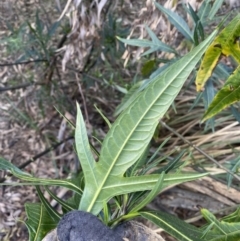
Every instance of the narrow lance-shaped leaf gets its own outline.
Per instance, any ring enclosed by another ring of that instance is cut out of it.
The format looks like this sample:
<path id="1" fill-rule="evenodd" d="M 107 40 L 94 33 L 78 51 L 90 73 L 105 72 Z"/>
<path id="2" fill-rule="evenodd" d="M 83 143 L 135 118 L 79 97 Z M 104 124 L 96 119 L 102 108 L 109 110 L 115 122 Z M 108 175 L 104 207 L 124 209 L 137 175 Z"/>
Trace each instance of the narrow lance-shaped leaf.
<path id="1" fill-rule="evenodd" d="M 210 20 L 213 19 L 213 18 L 219 9 L 221 7 L 224 0 L 216 0 L 216 2 L 215 0 L 211 10 L 209 14 L 209 18 Z"/>
<path id="2" fill-rule="evenodd" d="M 81 166 L 83 170 L 84 174 L 84 179 L 86 184 L 91 184 L 86 187 L 89 194 L 94 195 L 95 191 L 98 187 L 98 180 L 97 182 L 98 177 L 98 173 L 94 171 L 95 167 L 95 161 L 91 152 L 90 145 L 89 145 L 87 132 L 83 118 L 79 105 L 77 103 L 77 117 L 76 126 L 75 137 L 76 147 Z M 90 200 L 89 200 L 85 202 L 90 202 Z"/>
<path id="3" fill-rule="evenodd" d="M 111 197 L 115 196 L 115 192 L 109 192 L 108 186 L 114 186 L 116 192 L 133 192 L 131 186 L 122 186 L 123 176 L 127 169 L 136 162 L 150 141 L 153 135 L 159 120 L 166 112 L 181 89 L 185 81 L 192 71 L 204 52 L 215 36 L 216 30 L 207 39 L 177 62 L 172 65 L 162 74 L 157 75 L 149 85 L 141 92 L 130 106 L 125 110 L 121 114 L 112 126 L 104 140 L 100 155 L 100 160 L 92 166 L 85 168 L 84 173 L 93 177 L 97 177 L 97 185 L 94 178 L 85 183 L 85 187 L 79 209 L 98 214 L 103 207 L 103 202 L 108 201 Z M 143 182 L 140 182 L 136 188 L 140 189 Z M 77 127 L 76 132 L 79 131 Z"/>
<path id="4" fill-rule="evenodd" d="M 238 101 L 240 101 L 240 66 L 239 66 L 228 79 L 224 85 L 215 96 L 213 100 L 205 113 L 203 118 L 202 121 L 204 121 L 214 116 L 218 113 L 220 112 L 227 107 Z"/>
<path id="5" fill-rule="evenodd" d="M 155 212 L 153 211 L 151 212 L 140 212 L 140 214 L 143 218 L 147 219 L 157 225 L 157 226 L 162 228 L 168 233 L 174 237 L 179 241 L 201 241 L 201 231 L 195 227 L 181 220 L 176 217 L 166 213 L 159 211 Z"/>
<path id="6" fill-rule="evenodd" d="M 239 43 L 240 31 L 240 14 L 238 14 L 220 33 L 209 47 L 206 52 L 197 74 L 196 81 L 196 90 L 198 91 L 202 91 L 206 82 L 211 75 L 221 55 L 222 54 L 226 56 L 230 55 L 234 57 L 236 61 L 240 63 L 240 47 Z"/>
<path id="7" fill-rule="evenodd" d="M 41 202 L 44 206 L 44 207 L 48 213 L 48 214 L 51 218 L 52 219 L 57 223 L 60 221 L 61 217 L 61 215 L 52 207 L 50 203 L 44 196 L 39 186 L 36 186 L 36 191 L 37 189 L 38 196 L 41 201 Z"/>
<path id="8" fill-rule="evenodd" d="M 155 6 L 161 11 L 165 14 L 167 15 L 169 21 L 184 35 L 184 37 L 192 42 L 193 42 L 193 37 L 188 25 L 184 19 L 176 13 L 166 8 L 165 8 L 159 4 L 160 3 L 155 2 Z"/>
<path id="9" fill-rule="evenodd" d="M 176 54 L 177 53 L 174 48 L 173 48 L 159 40 L 158 38 L 152 30 L 146 25 L 145 26 L 145 27 L 148 33 L 151 38 L 154 45 L 150 47 L 153 48 L 151 49 L 157 48 L 157 50 L 159 50 L 167 52 L 174 53 Z M 146 52 L 143 54 L 146 55 Z"/>
<path id="10" fill-rule="evenodd" d="M 151 41 L 144 39 L 125 39 L 118 37 L 116 38 L 122 42 L 129 45 L 141 47 L 148 47 L 151 48 L 140 56 L 143 56 L 149 54 L 153 52 L 159 51 L 163 51 L 177 54 L 177 52 L 170 46 L 169 46 L 158 39 L 154 32 L 146 25 L 145 26 L 145 27 L 148 33 L 152 40 L 153 41 Z"/>
<path id="11" fill-rule="evenodd" d="M 0 187 L 2 185 L 49 185 L 60 186 L 65 187 L 71 190 L 80 194 L 82 193 L 82 192 L 81 188 L 72 182 L 71 179 L 67 180 L 54 179 L 38 178 L 34 177 L 28 173 L 21 170 L 8 161 L 1 157 L 0 158 L 0 170 L 7 170 L 9 171 L 16 177 L 29 183 L 12 183 L 10 182 L 0 183 Z"/>
<path id="12" fill-rule="evenodd" d="M 131 208 L 131 212 L 136 212 L 142 209 L 143 208 L 153 200 L 160 192 L 160 191 L 162 188 L 164 180 L 164 176 L 165 174 L 166 173 L 162 172 L 159 177 L 159 178 L 154 187 L 148 195 L 139 203 L 134 206 L 132 210 Z"/>

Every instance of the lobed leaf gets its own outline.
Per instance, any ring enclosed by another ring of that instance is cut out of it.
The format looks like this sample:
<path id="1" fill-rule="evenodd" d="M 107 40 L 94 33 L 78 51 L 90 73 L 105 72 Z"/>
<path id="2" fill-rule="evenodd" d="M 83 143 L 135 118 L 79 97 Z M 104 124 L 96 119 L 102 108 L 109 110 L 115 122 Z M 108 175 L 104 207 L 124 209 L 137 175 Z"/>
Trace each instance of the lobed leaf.
<path id="1" fill-rule="evenodd" d="M 79 209 L 97 214 L 101 211 L 104 203 L 117 194 L 128 193 L 143 190 L 151 190 L 159 178 L 155 178 L 149 183 L 144 183 L 147 177 L 136 177 L 134 185 L 132 185 L 130 178 L 124 178 L 123 176 L 127 169 L 133 165 L 142 154 L 152 137 L 159 120 L 166 112 L 181 89 L 185 81 L 199 60 L 216 33 L 215 30 L 207 39 L 177 62 L 172 65 L 162 74 L 157 75 L 147 87 L 143 91 L 139 93 L 135 100 L 121 114 L 112 126 L 104 140 L 100 154 L 100 158 L 98 162 L 93 163 L 92 159 L 87 157 L 88 155 L 81 149 L 84 156 L 84 158 L 79 155 L 80 160 L 83 167 L 84 175 L 87 179 L 84 190 Z M 85 137 L 80 137 L 83 133 L 83 120 L 81 124 L 77 124 L 76 131 L 76 135 L 80 141 L 76 141 L 77 148 L 81 148 L 85 149 L 82 145 L 87 141 Z M 91 163 L 82 163 L 87 160 Z"/>

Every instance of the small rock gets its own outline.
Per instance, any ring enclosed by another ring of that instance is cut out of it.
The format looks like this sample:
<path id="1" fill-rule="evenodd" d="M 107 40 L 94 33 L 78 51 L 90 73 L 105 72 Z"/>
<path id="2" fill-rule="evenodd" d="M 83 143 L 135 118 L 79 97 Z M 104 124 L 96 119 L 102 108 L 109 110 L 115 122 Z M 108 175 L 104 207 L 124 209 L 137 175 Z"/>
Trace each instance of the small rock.
<path id="1" fill-rule="evenodd" d="M 57 227 L 57 236 L 60 241 L 101 241 L 124 241 L 121 237 L 111 229 L 103 224 L 97 217 L 90 213 L 82 211 L 71 211 L 62 217 Z"/>

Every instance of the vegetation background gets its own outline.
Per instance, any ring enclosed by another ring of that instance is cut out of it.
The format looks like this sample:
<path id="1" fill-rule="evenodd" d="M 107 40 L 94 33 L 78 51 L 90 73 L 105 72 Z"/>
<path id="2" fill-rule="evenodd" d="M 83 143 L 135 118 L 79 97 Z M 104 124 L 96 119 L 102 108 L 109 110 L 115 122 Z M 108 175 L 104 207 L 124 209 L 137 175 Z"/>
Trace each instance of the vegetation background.
<path id="1" fill-rule="evenodd" d="M 107 130 L 107 125 L 97 111 L 94 105 L 98 107 L 110 121 L 114 121 L 114 111 L 124 96 L 134 83 L 149 76 L 159 65 L 156 59 L 171 59 L 173 55 L 166 53 L 139 58 L 144 49 L 124 46 L 116 37 L 147 38 L 144 23 L 164 42 L 183 54 L 189 50 L 189 46 L 180 33 L 167 20 L 160 11 L 154 8 L 149 0 L 137 1 L 107 1 L 103 9 L 98 14 L 96 6 L 89 1 L 83 1 L 86 8 L 82 8 L 80 17 L 70 18 L 68 14 L 74 2 L 69 1 L 15 1 L 0 1 L 0 44 L 1 48 L 0 77 L 0 154 L 19 166 L 23 166 L 29 171 L 40 177 L 60 178 L 69 176 L 79 168 L 77 158 L 73 150 L 73 133 L 61 113 L 74 123 L 76 112 L 75 105 L 76 100 L 80 103 L 86 122 L 92 143 L 97 145 L 97 141 L 92 136 L 102 140 Z M 196 205 L 200 205 L 221 216 L 233 211 L 240 202 L 239 188 L 234 182 L 228 187 L 229 182 L 226 173 L 191 148 L 169 130 L 159 127 L 152 144 L 157 148 L 165 139 L 170 139 L 160 152 L 167 156 L 176 155 L 183 149 L 187 150 L 183 158 L 189 164 L 198 169 L 203 169 L 218 175 L 218 180 L 207 177 L 201 180 L 183 184 L 166 191 L 151 203 L 150 207 L 163 210 L 178 216 L 196 225 L 202 225 L 202 220 Z M 240 131 L 239 124 L 232 115 L 229 109 L 216 117 L 214 123 L 199 124 L 204 112 L 204 102 L 198 102 L 191 111 L 197 95 L 193 83 L 188 82 L 179 95 L 164 121 L 187 139 L 223 164 L 230 168 L 239 161 L 239 135 Z M 37 200 L 35 187 L 2 187 L 0 199 L 0 240 L 27 240 L 27 231 L 23 224 L 15 221 L 24 218 L 24 202 Z M 169 1 L 158 1 L 167 8 L 177 12 L 187 20 L 190 28 L 193 24 L 180 3 L 189 2 L 194 9 L 198 9 L 202 1 Z M 225 1 L 218 14 L 219 20 L 231 10 L 234 17 L 238 12 L 238 1 Z M 63 198 L 68 196 L 67 190 L 55 188 L 59 196 Z M 209 32 L 219 23 L 218 21 L 207 27 Z M 70 28 L 77 30 L 81 29 L 79 36 Z M 223 60 L 231 67 L 232 63 L 227 60 Z M 4 177 L 6 173 L 0 172 L 0 178 Z M 166 235 L 166 240 L 173 240 Z M 9 177 L 9 181 L 16 179 Z M 69 4 L 69 8 L 64 8 Z"/>

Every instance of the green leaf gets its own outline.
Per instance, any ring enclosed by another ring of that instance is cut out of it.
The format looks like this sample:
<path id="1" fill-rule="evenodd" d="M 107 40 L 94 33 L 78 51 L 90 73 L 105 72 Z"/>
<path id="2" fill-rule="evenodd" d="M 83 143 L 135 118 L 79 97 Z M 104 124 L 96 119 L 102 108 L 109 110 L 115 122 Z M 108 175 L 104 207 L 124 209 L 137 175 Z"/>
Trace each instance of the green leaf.
<path id="1" fill-rule="evenodd" d="M 161 51 L 173 53 L 177 54 L 177 52 L 173 48 L 159 40 L 153 31 L 146 25 L 145 26 L 145 27 L 148 33 L 152 40 L 153 41 L 150 41 L 145 39 L 141 40 L 142 39 L 125 39 L 118 37 L 116 38 L 122 42 L 129 45 L 141 47 L 146 48 L 144 47 L 149 47 L 150 49 L 143 53 L 141 56 L 144 56 L 157 51 Z"/>
<path id="2" fill-rule="evenodd" d="M 117 38 L 117 39 L 126 44 L 139 47 L 151 47 L 153 43 L 151 43 L 153 42 L 145 39 L 126 39 L 118 37 Z M 156 45 L 155 46 L 156 48 Z"/>
<path id="3" fill-rule="evenodd" d="M 183 18 L 176 13 L 170 10 L 165 8 L 158 3 L 156 2 L 154 2 L 156 7 L 165 14 L 167 15 L 169 21 L 182 33 L 184 37 L 194 43 L 193 38 L 190 28 L 189 30 L 189 27 Z"/>
<path id="4" fill-rule="evenodd" d="M 240 66 L 239 66 L 228 79 L 224 85 L 219 91 L 214 98 L 204 115 L 202 121 L 204 121 L 214 116 L 230 105 L 240 100 Z"/>
<path id="5" fill-rule="evenodd" d="M 143 208 L 149 203 L 159 194 L 161 189 L 162 189 L 164 178 L 165 173 L 163 171 L 160 175 L 160 176 L 154 187 L 146 197 L 139 203 L 133 207 L 134 208 L 129 211 L 131 212 L 136 212 Z"/>
<path id="6" fill-rule="evenodd" d="M 48 213 L 51 218 L 57 223 L 58 223 L 61 218 L 61 215 L 57 212 L 55 211 L 51 205 L 44 196 L 39 186 L 36 186 L 36 188 L 37 192 L 42 204 L 44 205 L 44 207 Z"/>
<path id="7" fill-rule="evenodd" d="M 177 157 L 176 157 L 170 161 L 163 167 L 160 168 L 153 172 L 154 173 L 159 173 L 163 171 L 166 173 L 170 172 L 173 168 L 177 168 L 175 167 L 182 165 L 177 163 L 181 160 L 181 159 L 185 153 L 186 151 L 187 150 L 182 150 Z"/>
<path id="8" fill-rule="evenodd" d="M 237 108 L 235 108 L 232 104 L 231 107 L 230 107 L 232 115 L 234 116 L 236 120 L 240 123 L 240 114 Z"/>
<path id="9" fill-rule="evenodd" d="M 148 47 L 152 48 L 151 49 L 147 51 L 143 54 L 140 56 L 144 56 L 153 52 L 158 51 L 162 51 L 172 53 L 178 54 L 177 53 L 173 48 L 159 40 L 158 38 L 152 30 L 146 25 L 145 26 L 145 27 L 148 33 L 152 40 L 152 45 Z"/>
<path id="10" fill-rule="evenodd" d="M 140 81 L 133 85 L 127 93 L 123 98 L 121 103 L 117 107 L 114 113 L 115 118 L 117 116 L 133 102 L 137 96 L 138 92 L 139 94 L 139 89 L 140 87 L 143 83 L 143 81 Z"/>
<path id="11" fill-rule="evenodd" d="M 229 222 L 227 223 L 236 222 L 240 222 L 240 208 L 238 207 L 236 211 L 223 218 L 222 217 L 222 221 Z"/>
<path id="12" fill-rule="evenodd" d="M 239 46 L 240 26 L 240 14 L 238 14 L 221 32 L 215 39 L 211 45 L 208 48 L 206 52 L 202 62 L 196 78 L 196 90 L 198 91 L 202 91 L 206 82 L 211 75 L 221 55 L 229 56 L 230 54 L 239 64 L 240 62 L 240 50 Z"/>
<path id="13" fill-rule="evenodd" d="M 194 35 L 194 41 L 195 45 L 198 45 L 199 43 L 199 36 L 200 36 L 202 41 L 203 41 L 205 37 L 204 35 L 204 31 L 201 21 L 198 16 L 196 12 L 188 2 L 188 11 L 190 14 L 195 23 L 194 33 L 193 37 Z"/>
<path id="14" fill-rule="evenodd" d="M 231 160 L 230 163 L 232 167 L 228 170 L 232 171 L 232 173 L 238 173 L 238 171 L 240 167 L 240 156 L 238 156 L 235 160 Z M 231 187 L 233 178 L 234 178 L 233 175 L 232 175 L 228 173 L 227 174 L 227 184 L 228 188 Z"/>
<path id="15" fill-rule="evenodd" d="M 200 19 L 201 23 L 205 23 L 207 21 L 209 14 L 211 10 L 211 5 L 210 1 L 206 0 L 207 1 L 203 1 L 198 11 L 198 15 Z"/>
<path id="16" fill-rule="evenodd" d="M 0 155 L 0 170 L 3 170 L 12 172 L 14 171 L 15 173 L 19 173 L 19 175 L 30 176 L 32 176 L 28 173 L 23 171 L 17 167 L 13 164 L 2 157 Z"/>
<path id="17" fill-rule="evenodd" d="M 163 228 L 166 232 L 174 237 L 179 241 L 200 241 L 203 239 L 200 239 L 202 232 L 195 227 L 179 219 L 175 216 L 159 211 L 155 211 L 149 212 L 151 211 L 147 212 L 141 212 L 139 213 L 142 217 L 147 219 L 155 224 L 159 227 Z"/>
<path id="18" fill-rule="evenodd" d="M 204 238 L 205 240 L 214 241 L 233 241 L 240 240 L 240 222 L 233 222 L 229 223 L 224 221 L 218 221 L 215 216 L 206 209 L 201 209 L 201 212 L 205 219 L 208 221 L 209 225 L 206 229 L 208 231 L 204 234 Z"/>
<path id="19" fill-rule="evenodd" d="M 60 186 L 65 187 L 71 190 L 80 194 L 82 193 L 82 192 L 81 188 L 73 183 L 70 179 L 68 180 L 50 179 L 38 178 L 34 177 L 28 173 L 21 170 L 5 159 L 1 157 L 0 158 L 0 170 L 7 170 L 11 172 L 14 176 L 20 179 L 29 182 L 27 183 L 10 183 L 8 182 L 4 183 L 0 183 L 0 186 L 3 185 L 47 185 Z"/>
<path id="20" fill-rule="evenodd" d="M 153 60 L 148 60 L 148 61 L 144 63 L 141 69 L 141 73 L 143 77 L 147 77 L 156 69 L 157 63 L 155 59 L 151 59 Z"/>
<path id="21" fill-rule="evenodd" d="M 112 125 L 105 115 L 104 115 L 100 109 L 95 105 L 94 106 L 99 114 L 100 114 L 103 119 L 108 126 L 110 128 L 111 128 L 111 124 Z"/>
<path id="22" fill-rule="evenodd" d="M 61 22 L 62 21 L 57 21 L 53 23 L 48 30 L 47 36 L 49 40 L 54 34 L 55 34 L 58 27 L 60 26 Z"/>
<path id="23" fill-rule="evenodd" d="M 224 0 L 215 0 L 211 10 L 208 17 L 211 21 L 215 15 L 222 5 Z"/>
<path id="24" fill-rule="evenodd" d="M 210 45 L 205 54 L 205 56 L 202 62 L 196 77 L 196 90 L 199 91 L 203 91 L 204 89 L 204 85 L 208 79 L 211 75 L 213 70 L 215 67 L 222 53 L 222 50 L 221 45 L 217 44 L 215 42 Z"/>
<path id="25" fill-rule="evenodd" d="M 77 205 L 73 205 L 69 203 L 71 202 L 68 200 L 69 201 L 65 201 L 57 196 L 46 186 L 45 187 L 45 188 L 48 193 L 52 198 L 56 200 L 58 204 L 62 206 L 62 209 L 66 212 L 73 211 L 71 210 L 77 209 L 78 206 L 80 201 L 79 201 Z M 75 193 L 72 198 L 74 199 L 74 196 L 77 195 L 79 195 Z"/>
<path id="26" fill-rule="evenodd" d="M 88 152 L 84 146 L 87 142 L 86 137 L 82 137 L 83 133 L 83 126 L 77 123 L 76 134 L 76 146 L 82 150 L 78 152 L 83 169 L 84 175 L 86 177 L 85 186 L 79 209 L 98 214 L 103 207 L 103 203 L 109 200 L 118 193 L 119 194 L 128 193 L 144 189 L 151 190 L 159 178 L 153 178 L 151 185 L 144 183 L 147 177 L 135 177 L 134 189 L 129 178 L 124 178 L 123 176 L 127 169 L 133 165 L 142 154 L 152 137 L 160 118 L 162 118 L 181 89 L 185 81 L 214 37 L 216 30 L 208 38 L 189 53 L 168 68 L 164 73 L 157 76 L 151 82 L 121 114 L 112 126 L 104 140 L 100 154 L 100 159 L 96 164 Z M 80 114 L 78 108 L 78 123 Z"/>
<path id="27" fill-rule="evenodd" d="M 210 104 L 214 98 L 215 92 L 214 86 L 213 85 L 213 81 L 211 77 L 207 82 L 206 85 L 206 87 L 203 93 L 203 97 L 205 110 L 207 110 L 210 105 Z M 215 127 L 214 122 L 214 118 L 212 118 L 208 120 L 205 127 L 206 129 L 208 125 L 209 125 L 214 132 Z"/>
<path id="28" fill-rule="evenodd" d="M 76 148 L 77 152 L 84 175 L 85 184 L 85 188 L 84 190 L 88 192 L 90 196 L 93 196 L 95 192 L 98 188 L 99 184 L 98 185 L 99 179 L 99 174 L 96 170 L 96 164 L 93 155 L 92 156 L 90 145 L 89 145 L 87 132 L 83 118 L 79 105 L 77 103 L 77 116 L 76 127 L 75 136 Z M 85 200 L 87 203 L 92 201 L 90 200 Z"/>
<path id="29" fill-rule="evenodd" d="M 27 215 L 28 219 L 25 223 L 28 229 L 29 233 L 29 241 L 42 241 L 46 234 L 57 226 L 57 223 L 50 217 L 43 204 L 37 204 L 27 203 L 25 204 L 25 208 Z"/>

